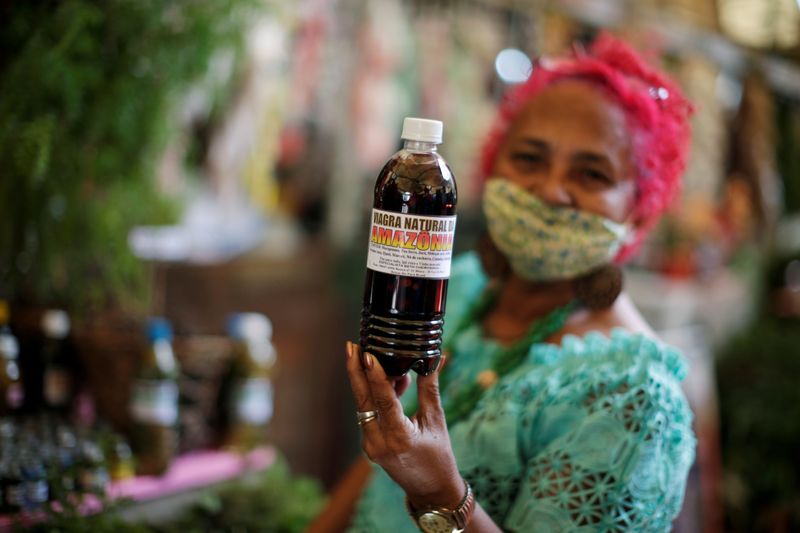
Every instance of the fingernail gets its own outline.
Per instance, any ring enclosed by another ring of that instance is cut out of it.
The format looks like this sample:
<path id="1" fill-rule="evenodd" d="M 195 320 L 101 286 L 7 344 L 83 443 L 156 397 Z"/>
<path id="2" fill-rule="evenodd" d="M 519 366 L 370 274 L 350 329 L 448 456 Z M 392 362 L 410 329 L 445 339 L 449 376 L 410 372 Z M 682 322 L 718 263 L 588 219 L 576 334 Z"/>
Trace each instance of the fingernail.
<path id="1" fill-rule="evenodd" d="M 368 370 L 371 370 L 374 366 L 374 359 L 372 355 L 366 353 L 365 358 L 365 365 Z"/>
<path id="2" fill-rule="evenodd" d="M 350 359 L 352 355 L 352 344 L 350 341 L 346 341 L 346 359 Z"/>

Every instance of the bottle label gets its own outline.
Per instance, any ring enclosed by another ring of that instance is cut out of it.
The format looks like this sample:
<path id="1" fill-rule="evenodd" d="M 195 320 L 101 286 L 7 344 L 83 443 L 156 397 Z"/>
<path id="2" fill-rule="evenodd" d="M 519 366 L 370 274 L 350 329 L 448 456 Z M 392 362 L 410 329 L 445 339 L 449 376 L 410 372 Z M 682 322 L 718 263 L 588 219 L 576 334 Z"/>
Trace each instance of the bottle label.
<path id="1" fill-rule="evenodd" d="M 233 395 L 235 414 L 235 419 L 239 422 L 254 425 L 262 425 L 268 423 L 272 416 L 273 412 L 273 395 L 272 386 L 269 380 L 265 379 L 254 378 L 239 381 L 234 388 Z"/>
<path id="2" fill-rule="evenodd" d="M 62 368 L 51 368 L 46 371 L 44 378 L 44 395 L 48 404 L 52 406 L 62 406 L 68 403 L 69 399 L 69 393 L 71 386 L 71 377 L 68 371 Z"/>
<path id="3" fill-rule="evenodd" d="M 372 270 L 389 274 L 431 279 L 449 279 L 456 220 L 456 216 L 433 217 L 396 213 L 373 209 L 367 263 L 367 267 Z"/>
<path id="4" fill-rule="evenodd" d="M 133 386 L 131 401 L 131 413 L 135 421 L 140 423 L 167 426 L 174 425 L 178 419 L 178 408 L 179 392 L 177 383 L 170 380 L 137 380 Z"/>

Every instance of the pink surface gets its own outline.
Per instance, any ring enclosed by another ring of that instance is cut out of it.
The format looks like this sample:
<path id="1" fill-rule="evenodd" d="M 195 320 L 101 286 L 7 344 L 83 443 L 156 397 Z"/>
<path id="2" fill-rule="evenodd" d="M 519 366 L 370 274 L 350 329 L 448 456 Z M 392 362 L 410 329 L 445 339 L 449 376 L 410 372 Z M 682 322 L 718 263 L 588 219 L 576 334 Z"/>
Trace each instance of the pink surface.
<path id="1" fill-rule="evenodd" d="M 130 498 L 139 501 L 154 499 L 166 495 L 209 485 L 232 478 L 250 471 L 263 470 L 271 464 L 275 456 L 274 450 L 267 448 L 260 448 L 244 456 L 233 453 L 218 451 L 200 451 L 187 454 L 175 459 L 167 473 L 160 477 L 139 477 L 112 483 L 107 494 L 113 499 Z"/>
<path id="2" fill-rule="evenodd" d="M 166 473 L 162 477 L 141 476 L 127 480 L 114 482 L 109 486 L 108 495 L 111 499 L 131 499 L 142 502 L 193 489 L 197 489 L 227 480 L 249 472 L 261 471 L 269 467 L 275 459 L 275 449 L 266 447 L 257 449 L 245 455 L 222 451 L 197 451 L 176 458 Z M 83 512 L 87 514 L 98 512 L 101 508 L 100 501 L 92 496 L 86 496 L 81 506 Z M 44 519 L 44 513 L 36 512 L 17 516 L 25 524 L 31 524 Z M 10 531 L 14 523 L 15 516 L 0 516 L 0 532 Z"/>

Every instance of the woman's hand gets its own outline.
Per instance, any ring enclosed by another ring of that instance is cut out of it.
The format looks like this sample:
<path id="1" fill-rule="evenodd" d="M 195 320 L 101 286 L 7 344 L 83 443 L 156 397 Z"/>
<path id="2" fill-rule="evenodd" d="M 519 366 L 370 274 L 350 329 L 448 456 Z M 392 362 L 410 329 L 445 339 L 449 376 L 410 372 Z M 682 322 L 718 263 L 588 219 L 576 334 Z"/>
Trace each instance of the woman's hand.
<path id="1" fill-rule="evenodd" d="M 419 407 L 417 413 L 411 418 L 405 416 L 394 384 L 386 375 L 376 358 L 368 354 L 364 354 L 362 366 L 359 346 L 347 342 L 347 369 L 358 411 L 378 411 L 378 418 L 363 424 L 362 448 L 371 461 L 381 466 L 398 485 L 405 491 L 415 508 L 443 507 L 452 509 L 459 504 L 464 494 L 464 483 L 457 469 L 450 442 L 438 389 L 438 371 L 429 376 L 419 376 L 417 382 Z"/>

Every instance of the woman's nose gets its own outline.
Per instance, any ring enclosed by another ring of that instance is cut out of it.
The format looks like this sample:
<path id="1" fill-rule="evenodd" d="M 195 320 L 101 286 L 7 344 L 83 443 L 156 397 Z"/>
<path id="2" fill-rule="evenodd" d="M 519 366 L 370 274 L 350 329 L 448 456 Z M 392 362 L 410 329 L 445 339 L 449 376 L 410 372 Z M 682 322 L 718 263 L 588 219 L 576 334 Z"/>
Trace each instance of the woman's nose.
<path id="1" fill-rule="evenodd" d="M 531 188 L 531 192 L 545 202 L 553 206 L 560 207 L 566 207 L 574 205 L 574 200 L 567 188 L 566 174 L 554 168 L 534 184 Z"/>

